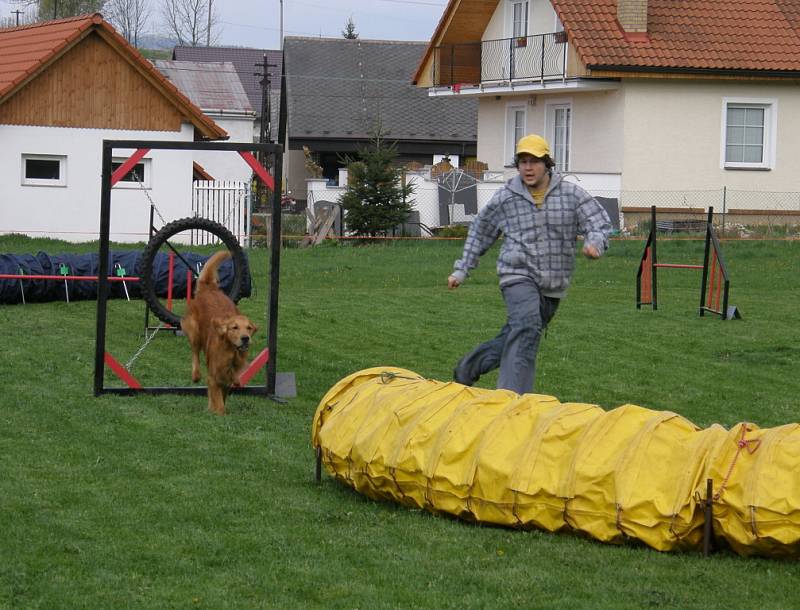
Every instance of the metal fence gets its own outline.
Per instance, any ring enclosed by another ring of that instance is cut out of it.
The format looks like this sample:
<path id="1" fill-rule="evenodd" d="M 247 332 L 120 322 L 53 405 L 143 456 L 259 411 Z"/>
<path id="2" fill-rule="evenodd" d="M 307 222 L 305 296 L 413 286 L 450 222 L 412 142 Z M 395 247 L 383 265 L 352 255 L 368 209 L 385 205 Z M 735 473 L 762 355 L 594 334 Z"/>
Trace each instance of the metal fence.
<path id="1" fill-rule="evenodd" d="M 519 79 L 541 79 L 562 78 L 566 77 L 567 41 L 564 31 L 550 33 L 469 43 L 447 44 L 435 47 L 434 52 L 433 81 L 436 86 L 456 85 L 460 83 L 487 83 Z"/>
<path id="2" fill-rule="evenodd" d="M 192 211 L 194 215 L 215 221 L 226 227 L 238 240 L 241 245 L 249 247 L 250 243 L 251 211 L 250 183 L 241 181 L 197 181 L 193 182 Z M 202 245 L 217 244 L 220 240 L 206 231 L 192 230 L 191 244 Z"/>
<path id="3" fill-rule="evenodd" d="M 732 190 L 724 187 L 715 190 L 679 191 L 592 191 L 593 196 L 617 199 L 620 213 L 620 226 L 622 235 L 645 236 L 650 230 L 650 207 L 656 206 L 659 221 L 705 221 L 709 207 L 714 209 L 713 223 L 719 234 L 725 237 L 755 238 L 760 237 L 800 237 L 800 192 L 776 192 Z M 676 230 L 671 231 L 676 234 L 692 232 L 680 229 L 692 224 L 675 222 Z"/>
<path id="4" fill-rule="evenodd" d="M 656 205 L 658 220 L 674 226 L 670 231 L 675 237 L 692 236 L 693 230 L 706 221 L 709 207 L 714 207 L 713 221 L 719 235 L 728 238 L 800 238 L 800 192 L 744 191 L 724 188 L 709 190 L 659 191 L 629 191 L 588 189 L 593 196 L 604 199 L 607 209 L 616 209 L 619 231 L 621 236 L 646 237 L 650 228 L 650 207 Z M 407 173 L 406 181 L 415 187 L 412 197 L 415 214 L 415 222 L 427 228 L 434 229 L 449 225 L 469 224 L 474 216 L 459 199 L 475 201 L 477 210 L 483 208 L 503 183 L 503 175 L 498 172 L 484 175 L 484 179 L 470 186 L 475 191 L 462 199 L 463 193 L 453 193 L 441 188 L 440 181 L 430 178 L 426 172 Z M 309 194 L 310 205 L 319 200 L 336 202 L 344 188 L 325 185 L 321 190 L 311 190 Z M 430 232 L 422 230 L 418 235 L 425 236 Z"/>

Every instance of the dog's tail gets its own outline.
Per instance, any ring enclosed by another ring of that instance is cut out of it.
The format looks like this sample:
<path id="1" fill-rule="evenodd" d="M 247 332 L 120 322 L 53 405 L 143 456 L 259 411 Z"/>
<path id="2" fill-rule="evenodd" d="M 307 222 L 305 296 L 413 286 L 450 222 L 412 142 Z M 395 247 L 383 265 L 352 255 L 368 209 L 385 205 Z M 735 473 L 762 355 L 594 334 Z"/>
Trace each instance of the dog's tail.
<path id="1" fill-rule="evenodd" d="M 211 256 L 206 262 L 202 269 L 197 281 L 197 291 L 207 288 L 217 288 L 219 284 L 218 269 L 223 262 L 231 257 L 231 253 L 227 250 L 218 252 Z"/>

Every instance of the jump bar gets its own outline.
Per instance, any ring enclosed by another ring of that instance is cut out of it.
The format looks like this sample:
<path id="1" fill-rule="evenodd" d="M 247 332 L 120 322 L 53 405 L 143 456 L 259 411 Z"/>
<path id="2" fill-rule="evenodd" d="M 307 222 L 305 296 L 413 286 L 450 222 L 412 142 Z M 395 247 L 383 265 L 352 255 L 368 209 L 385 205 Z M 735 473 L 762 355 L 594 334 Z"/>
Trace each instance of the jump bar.
<path id="1" fill-rule="evenodd" d="M 59 280 L 82 281 L 99 281 L 99 276 L 85 276 L 63 275 L 24 275 L 0 274 L 0 279 L 38 280 Z M 133 282 L 140 281 L 140 277 L 130 276 L 119 277 L 115 276 L 109 276 L 107 281 L 129 281 Z"/>
<path id="2" fill-rule="evenodd" d="M 659 263 L 653 265 L 654 267 L 671 268 L 697 269 L 704 269 L 703 265 L 674 264 Z"/>
<path id="3" fill-rule="evenodd" d="M 120 387 L 105 387 L 100 390 L 99 394 L 135 395 L 140 394 L 174 394 L 197 395 L 207 395 L 207 390 L 206 386 L 186 386 L 182 387 L 144 387 L 140 388 Z M 265 386 L 251 386 L 243 387 L 235 386 L 230 388 L 230 394 L 270 395 Z"/>

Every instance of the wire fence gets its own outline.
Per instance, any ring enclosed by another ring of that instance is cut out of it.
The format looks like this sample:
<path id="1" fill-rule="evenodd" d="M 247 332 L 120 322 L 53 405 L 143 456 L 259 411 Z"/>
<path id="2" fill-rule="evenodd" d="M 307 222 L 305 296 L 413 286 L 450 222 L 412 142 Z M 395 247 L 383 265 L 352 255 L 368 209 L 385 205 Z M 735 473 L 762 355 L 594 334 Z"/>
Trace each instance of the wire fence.
<path id="1" fill-rule="evenodd" d="M 660 191 L 643 191 L 586 189 L 610 211 L 618 236 L 644 238 L 650 231 L 651 207 L 655 205 L 657 212 L 657 229 L 674 237 L 700 237 L 704 231 L 709 209 L 713 207 L 713 224 L 721 238 L 800 238 L 800 192 L 745 191 L 723 187 L 719 189 Z M 492 176 L 488 179 L 445 185 L 424 175 L 408 174 L 408 180 L 415 188 L 412 196 L 414 213 L 412 221 L 399 233 L 414 237 L 436 236 L 441 233 L 442 228 L 469 224 L 477 212 L 485 206 L 503 183 L 502 175 Z M 310 193 L 310 202 L 317 199 L 336 202 L 344 188 L 337 186 L 326 186 L 322 191 Z M 414 230 L 414 226 L 423 227 L 425 230 Z M 346 217 L 343 227 L 346 233 Z"/>
<path id="2" fill-rule="evenodd" d="M 800 238 L 800 192 L 745 191 L 723 188 L 715 190 L 677 191 L 592 191 L 593 196 L 616 200 L 618 204 L 620 233 L 629 236 L 644 236 L 650 231 L 650 208 L 656 206 L 658 230 L 677 235 L 695 232 L 706 221 L 709 209 L 713 208 L 713 224 L 720 235 L 727 238 L 777 238 Z"/>

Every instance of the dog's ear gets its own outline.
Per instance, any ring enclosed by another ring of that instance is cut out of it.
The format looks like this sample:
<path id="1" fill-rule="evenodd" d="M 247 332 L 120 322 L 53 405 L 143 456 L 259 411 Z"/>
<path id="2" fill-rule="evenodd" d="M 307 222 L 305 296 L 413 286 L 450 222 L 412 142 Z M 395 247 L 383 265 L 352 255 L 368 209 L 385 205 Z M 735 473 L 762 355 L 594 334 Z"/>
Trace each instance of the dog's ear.
<path id="1" fill-rule="evenodd" d="M 216 331 L 219 336 L 224 336 L 227 331 L 227 320 L 219 317 L 214 317 L 211 322 L 212 326 Z"/>
<path id="2" fill-rule="evenodd" d="M 251 335 L 253 335 L 258 331 L 258 327 L 255 325 L 251 323 L 250 324 L 250 331 Z"/>

